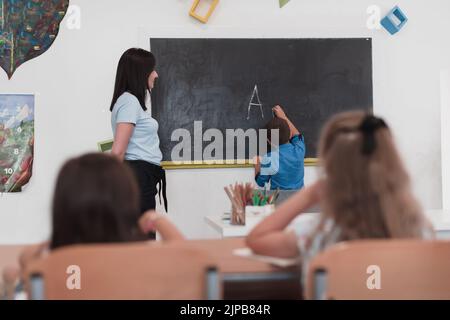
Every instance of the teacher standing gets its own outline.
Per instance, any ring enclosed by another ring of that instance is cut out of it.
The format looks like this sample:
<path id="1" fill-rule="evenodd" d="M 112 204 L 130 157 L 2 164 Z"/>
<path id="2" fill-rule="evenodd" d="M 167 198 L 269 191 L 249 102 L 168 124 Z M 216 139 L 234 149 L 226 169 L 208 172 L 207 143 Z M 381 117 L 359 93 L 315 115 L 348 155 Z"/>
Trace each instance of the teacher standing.
<path id="1" fill-rule="evenodd" d="M 125 161 L 133 170 L 137 179 L 140 190 L 140 196 L 141 214 L 156 207 L 155 197 L 158 193 L 160 202 L 162 193 L 165 207 L 167 212 L 166 183 L 165 172 L 161 165 L 162 155 L 158 133 L 158 123 L 147 110 L 146 102 L 148 101 L 158 75 L 155 69 L 156 62 L 154 56 L 151 52 L 141 49 L 133 48 L 126 51 L 122 56 L 118 65 L 113 98 L 110 109 L 112 113 L 111 122 L 114 138 L 112 154 Z"/>

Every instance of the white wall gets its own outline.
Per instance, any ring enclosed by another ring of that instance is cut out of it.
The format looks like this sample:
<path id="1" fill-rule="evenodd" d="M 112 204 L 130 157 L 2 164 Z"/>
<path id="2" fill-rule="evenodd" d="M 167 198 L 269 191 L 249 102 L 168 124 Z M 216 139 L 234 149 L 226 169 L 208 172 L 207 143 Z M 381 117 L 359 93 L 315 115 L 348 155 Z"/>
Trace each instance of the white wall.
<path id="1" fill-rule="evenodd" d="M 442 183 L 443 205 L 443 210 L 450 212 L 450 143 L 448 143 L 448 139 L 450 136 L 450 69 L 442 70 L 441 75 L 441 131 L 442 159 Z M 450 216 L 447 217 L 450 219 Z"/>
<path id="2" fill-rule="evenodd" d="M 29 92 L 37 94 L 36 117 L 36 151 L 34 175 L 28 189 L 23 194 L 3 195 L 0 199 L 0 243 L 26 243 L 44 240 L 50 235 L 49 210 L 54 180 L 58 170 L 64 160 L 71 156 L 96 149 L 96 142 L 111 137 L 108 111 L 117 61 L 124 50 L 137 45 L 148 46 L 147 38 L 151 36 L 204 37 L 361 37 L 372 36 L 374 40 L 374 92 L 376 112 L 386 118 L 394 129 L 414 181 L 415 189 L 424 206 L 431 209 L 442 208 L 440 124 L 440 70 L 450 68 L 450 40 L 448 36 L 450 5 L 448 0 L 425 1 L 421 0 L 293 0 L 282 10 L 278 9 L 278 0 L 223 0 L 208 25 L 202 25 L 191 19 L 187 13 L 193 0 L 72 0 L 71 4 L 80 6 L 82 10 L 82 30 L 68 30 L 64 25 L 53 47 L 42 56 L 20 67 L 11 81 L 0 71 L 0 91 L 4 93 Z M 193 170 L 172 171 L 168 173 L 168 192 L 172 218 L 191 237 L 206 237 L 214 235 L 202 221 L 204 215 L 219 214 L 228 208 L 222 187 L 227 183 L 252 180 L 252 171 L 247 169 Z M 407 27 L 393 38 L 383 30 L 370 31 L 366 27 L 366 7 L 377 3 L 385 13 L 398 2 L 410 18 Z M 305 180 L 310 181 L 314 178 L 315 170 L 308 167 Z"/>

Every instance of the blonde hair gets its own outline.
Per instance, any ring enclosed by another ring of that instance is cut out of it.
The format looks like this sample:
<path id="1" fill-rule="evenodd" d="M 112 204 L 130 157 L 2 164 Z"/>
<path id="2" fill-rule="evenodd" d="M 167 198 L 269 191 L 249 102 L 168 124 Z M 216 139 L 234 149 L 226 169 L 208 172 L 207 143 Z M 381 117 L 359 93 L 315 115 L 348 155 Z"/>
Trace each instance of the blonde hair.
<path id="1" fill-rule="evenodd" d="M 333 219 L 334 225 L 340 229 L 339 241 L 369 238 L 422 238 L 427 231 L 433 232 L 431 226 L 425 217 L 420 205 L 412 193 L 410 185 L 410 178 L 402 162 L 394 142 L 391 132 L 381 119 L 371 117 L 384 124 L 372 131 L 372 140 L 373 146 L 369 153 L 363 149 L 367 143 L 367 134 L 361 128 L 362 123 L 370 116 L 366 113 L 356 111 L 339 114 L 335 116 L 327 123 L 322 132 L 319 147 L 319 156 L 323 173 L 322 219 L 317 232 L 321 230 L 329 218 Z"/>

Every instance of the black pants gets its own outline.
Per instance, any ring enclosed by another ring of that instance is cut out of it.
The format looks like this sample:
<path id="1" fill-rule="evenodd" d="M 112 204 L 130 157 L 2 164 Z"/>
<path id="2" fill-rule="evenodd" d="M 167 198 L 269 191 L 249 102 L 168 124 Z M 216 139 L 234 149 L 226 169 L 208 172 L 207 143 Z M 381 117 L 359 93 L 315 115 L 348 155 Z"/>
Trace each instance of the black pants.
<path id="1" fill-rule="evenodd" d="M 140 192 L 140 203 L 141 213 L 157 208 L 155 198 L 158 193 L 159 199 L 161 204 L 161 192 L 163 197 L 165 209 L 168 213 L 168 206 L 166 194 L 166 183 L 165 170 L 161 167 L 142 160 L 126 160 L 125 162 L 131 167 L 136 177 Z"/>

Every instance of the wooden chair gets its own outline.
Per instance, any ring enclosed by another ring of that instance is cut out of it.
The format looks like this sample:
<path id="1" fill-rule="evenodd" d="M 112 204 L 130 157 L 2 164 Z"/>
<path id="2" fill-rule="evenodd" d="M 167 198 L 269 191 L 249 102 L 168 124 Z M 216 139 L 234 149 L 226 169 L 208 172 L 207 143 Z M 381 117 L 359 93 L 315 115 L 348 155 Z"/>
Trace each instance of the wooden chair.
<path id="1" fill-rule="evenodd" d="M 134 244 L 94 245 L 68 247 L 53 251 L 48 257 L 30 264 L 26 272 L 27 276 L 26 285 L 30 299 L 37 300 L 45 299 L 56 300 L 65 300 L 78 299 L 89 300 L 93 299 L 112 300 L 119 299 L 123 300 L 134 299 L 145 300 L 149 299 L 182 300 L 220 299 L 222 294 L 217 271 L 214 261 L 203 251 L 174 244 L 159 244 L 139 243 Z M 70 289 L 73 278 L 69 277 L 76 273 L 78 266 L 80 273 L 80 289 Z"/>
<path id="2" fill-rule="evenodd" d="M 306 288 L 306 298 L 311 299 L 356 299 L 360 300 L 377 299 L 406 299 L 450 299 L 450 241 L 390 240 L 370 240 L 342 243 L 330 248 L 312 260 L 309 267 Z M 376 288 L 376 278 L 378 274 L 380 289 Z"/>

